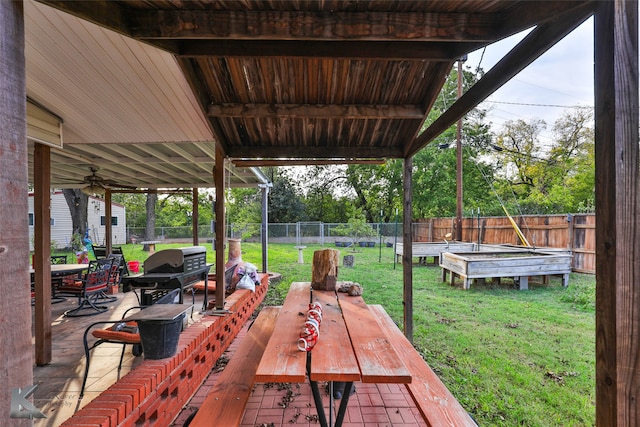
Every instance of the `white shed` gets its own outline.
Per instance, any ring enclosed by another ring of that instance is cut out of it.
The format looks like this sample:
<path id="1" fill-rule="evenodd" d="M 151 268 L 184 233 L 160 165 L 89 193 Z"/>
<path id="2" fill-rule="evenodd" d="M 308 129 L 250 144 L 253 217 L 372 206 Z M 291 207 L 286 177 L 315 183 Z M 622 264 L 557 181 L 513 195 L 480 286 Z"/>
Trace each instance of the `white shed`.
<path id="1" fill-rule="evenodd" d="M 52 243 L 57 248 L 62 248 L 69 247 L 72 234 L 72 222 L 68 206 L 62 191 L 56 191 L 51 194 L 51 237 Z M 104 199 L 89 196 L 88 207 L 88 220 L 89 236 L 93 243 L 100 245 L 105 245 L 105 204 Z M 126 244 L 126 211 L 124 206 L 116 203 L 112 203 L 112 244 Z M 29 210 L 28 216 L 30 247 L 33 250 L 34 220 L 33 193 L 29 193 L 29 198 L 28 202 Z"/>

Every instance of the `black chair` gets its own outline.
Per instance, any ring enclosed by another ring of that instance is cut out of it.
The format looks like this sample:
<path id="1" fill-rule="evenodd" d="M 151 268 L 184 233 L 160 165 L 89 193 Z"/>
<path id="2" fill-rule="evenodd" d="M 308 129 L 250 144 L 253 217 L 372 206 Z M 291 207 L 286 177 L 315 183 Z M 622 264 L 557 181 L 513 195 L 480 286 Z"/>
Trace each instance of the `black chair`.
<path id="1" fill-rule="evenodd" d="M 143 351 L 141 341 L 136 322 L 124 322 L 121 320 L 101 321 L 93 323 L 86 328 L 83 337 L 83 342 L 86 360 L 84 377 L 79 398 L 83 397 L 89 370 L 90 362 L 90 352 L 101 344 L 108 343 L 122 344 L 122 348 L 121 355 L 118 366 L 118 377 L 119 379 L 122 364 L 127 344 L 132 346 L 132 354 L 137 357 L 141 355 Z M 174 289 L 155 302 L 155 304 L 174 304 L 178 299 L 179 289 Z M 131 310 L 138 309 L 144 309 L 144 306 L 136 306 L 126 310 L 122 317 L 123 320 Z M 88 340 L 89 333 L 98 340 L 89 346 Z M 103 326 L 105 325 L 112 325 L 108 328 L 96 329 L 96 326 Z"/>
<path id="2" fill-rule="evenodd" d="M 92 243 L 91 247 L 94 255 L 97 260 L 106 258 L 107 257 L 107 253 L 106 246 L 94 245 Z"/>
<path id="3" fill-rule="evenodd" d="M 51 298 L 52 303 L 58 303 L 66 301 L 66 299 L 57 295 L 57 290 L 62 284 L 65 276 L 61 276 L 53 277 L 53 275 L 51 280 L 52 292 L 52 300 Z M 68 263 L 68 259 L 66 255 L 58 255 L 54 256 L 50 256 L 50 265 L 60 265 Z"/>
<path id="4" fill-rule="evenodd" d="M 87 271 L 83 276 L 81 281 L 65 281 L 58 289 L 59 295 L 74 296 L 78 298 L 78 307 L 64 312 L 64 317 L 73 317 L 88 316 L 98 314 L 107 311 L 109 307 L 97 304 L 105 302 L 115 301 L 115 297 L 111 298 L 106 295 L 111 267 L 113 263 L 113 259 L 91 260 Z"/>

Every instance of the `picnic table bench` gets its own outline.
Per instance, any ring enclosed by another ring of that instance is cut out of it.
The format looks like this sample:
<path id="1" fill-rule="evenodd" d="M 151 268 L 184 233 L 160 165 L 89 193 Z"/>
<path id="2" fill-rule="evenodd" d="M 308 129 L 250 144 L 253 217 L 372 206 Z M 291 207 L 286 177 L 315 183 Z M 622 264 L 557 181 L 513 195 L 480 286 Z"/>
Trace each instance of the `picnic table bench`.
<path id="1" fill-rule="evenodd" d="M 276 307 L 265 307 L 261 311 L 237 349 L 188 426 L 193 427 L 217 425 L 221 426 L 238 426 L 242 419 L 247 401 L 250 396 L 255 380 L 256 370 L 268 341 L 273 331 L 280 308 Z"/>
<path id="2" fill-rule="evenodd" d="M 263 309 L 191 421 L 188 427 L 201 427 L 213 425 L 238 426 L 242 421 L 247 403 L 255 383 L 282 382 L 302 383 L 309 380 L 317 407 L 320 426 L 331 425 L 332 421 L 326 417 L 317 383 L 321 381 L 346 383 L 334 425 L 340 426 L 346 411 L 353 382 L 374 383 L 400 383 L 406 386 L 428 425 L 459 427 L 475 427 L 476 423 L 430 368 L 380 305 L 367 305 L 361 297 L 353 297 L 330 291 L 311 291 L 309 282 L 293 282 L 282 307 L 267 307 Z M 300 313 L 306 312 L 310 299 L 321 303 L 323 308 L 320 339 L 311 352 L 305 353 L 297 349 L 298 324 L 303 318 Z"/>

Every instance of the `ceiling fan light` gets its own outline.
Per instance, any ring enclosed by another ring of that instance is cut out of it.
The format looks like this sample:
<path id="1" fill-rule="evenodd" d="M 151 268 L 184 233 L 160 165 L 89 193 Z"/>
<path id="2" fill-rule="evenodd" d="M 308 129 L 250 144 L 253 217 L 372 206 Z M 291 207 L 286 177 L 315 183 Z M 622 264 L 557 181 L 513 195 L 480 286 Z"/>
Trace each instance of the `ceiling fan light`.
<path id="1" fill-rule="evenodd" d="M 81 189 L 82 192 L 88 195 L 104 195 L 105 193 L 105 189 L 104 187 L 100 185 L 95 183 L 91 183 L 90 185 Z"/>

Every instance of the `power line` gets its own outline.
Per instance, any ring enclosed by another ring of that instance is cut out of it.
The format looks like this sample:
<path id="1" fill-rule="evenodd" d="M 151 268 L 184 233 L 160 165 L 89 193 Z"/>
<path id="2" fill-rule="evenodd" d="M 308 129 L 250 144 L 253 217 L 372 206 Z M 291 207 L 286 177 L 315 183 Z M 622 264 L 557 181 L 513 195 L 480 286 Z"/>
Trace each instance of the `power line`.
<path id="1" fill-rule="evenodd" d="M 489 102 L 499 104 L 519 105 L 524 106 L 546 107 L 569 108 L 588 108 L 593 109 L 593 106 L 579 105 L 569 105 L 547 104 L 523 103 L 518 102 L 498 101 L 491 100 L 487 100 L 483 102 Z"/>

